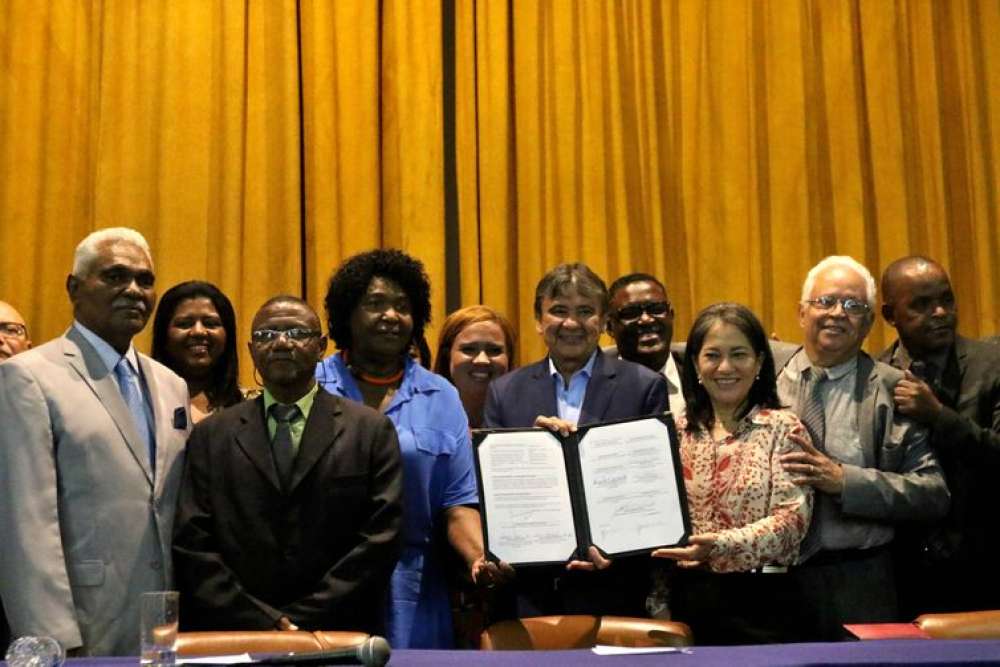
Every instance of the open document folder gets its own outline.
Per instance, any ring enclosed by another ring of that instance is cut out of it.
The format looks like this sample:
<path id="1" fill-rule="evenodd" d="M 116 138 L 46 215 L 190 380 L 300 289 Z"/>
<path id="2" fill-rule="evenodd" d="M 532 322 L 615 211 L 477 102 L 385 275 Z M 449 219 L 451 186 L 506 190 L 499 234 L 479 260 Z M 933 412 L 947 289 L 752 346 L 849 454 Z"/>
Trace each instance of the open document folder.
<path id="1" fill-rule="evenodd" d="M 584 426 L 565 438 L 545 429 L 514 429 L 480 430 L 473 433 L 481 500 L 480 505 L 486 550 L 490 557 L 516 565 L 563 563 L 573 559 L 585 560 L 591 543 L 609 557 L 646 553 L 656 548 L 684 544 L 691 531 L 675 427 L 671 416 L 667 414 Z"/>

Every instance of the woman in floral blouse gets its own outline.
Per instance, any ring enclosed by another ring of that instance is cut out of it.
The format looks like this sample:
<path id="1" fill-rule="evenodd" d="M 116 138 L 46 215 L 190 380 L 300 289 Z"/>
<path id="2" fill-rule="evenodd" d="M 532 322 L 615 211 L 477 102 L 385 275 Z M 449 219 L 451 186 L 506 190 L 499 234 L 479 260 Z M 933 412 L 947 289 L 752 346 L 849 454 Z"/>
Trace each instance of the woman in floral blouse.
<path id="1" fill-rule="evenodd" d="M 799 447 L 788 435 L 809 438 L 797 416 L 780 407 L 776 389 L 774 360 L 762 324 L 746 306 L 722 302 L 700 312 L 688 336 L 682 381 L 687 406 L 685 416 L 678 421 L 683 469 L 693 529 L 688 546 L 655 550 L 652 556 L 675 560 L 678 566 L 671 581 L 671 610 L 675 619 L 689 623 L 699 644 L 724 644 L 780 641 L 794 635 L 792 613 L 795 594 L 785 570 L 794 563 L 811 518 L 812 488 L 796 486 L 779 462 L 780 456 Z"/>

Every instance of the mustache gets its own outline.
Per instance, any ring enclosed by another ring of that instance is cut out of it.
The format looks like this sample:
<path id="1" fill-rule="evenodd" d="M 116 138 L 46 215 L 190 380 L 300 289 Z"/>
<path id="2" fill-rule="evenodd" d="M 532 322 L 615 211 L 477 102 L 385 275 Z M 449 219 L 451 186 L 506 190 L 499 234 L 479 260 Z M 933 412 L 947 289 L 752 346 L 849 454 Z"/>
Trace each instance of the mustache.
<path id="1" fill-rule="evenodd" d="M 145 313 L 148 309 L 146 302 L 138 299 L 123 298 L 119 298 L 112 301 L 112 308 L 135 308 Z"/>

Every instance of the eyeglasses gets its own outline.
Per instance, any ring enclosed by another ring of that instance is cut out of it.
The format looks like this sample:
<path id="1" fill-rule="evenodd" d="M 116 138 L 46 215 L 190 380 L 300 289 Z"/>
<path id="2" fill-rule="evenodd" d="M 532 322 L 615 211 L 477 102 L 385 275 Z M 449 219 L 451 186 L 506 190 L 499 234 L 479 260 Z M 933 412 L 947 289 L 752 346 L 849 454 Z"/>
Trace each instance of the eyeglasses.
<path id="1" fill-rule="evenodd" d="M 652 317 L 657 317 L 662 316 L 668 313 L 670 309 L 670 303 L 667 301 L 657 301 L 651 302 L 637 303 L 622 307 L 616 313 L 616 317 L 620 320 L 625 321 L 638 320 L 644 312 Z"/>
<path id="2" fill-rule="evenodd" d="M 27 330 L 26 326 L 20 323 L 10 322 L 0 322 L 0 337 L 24 339 L 27 337 Z"/>
<path id="3" fill-rule="evenodd" d="M 866 302 L 850 297 L 844 298 L 831 295 L 824 295 L 813 299 L 809 299 L 804 302 L 823 312 L 831 310 L 839 303 L 846 314 L 854 316 L 862 316 L 868 314 L 871 309 L 870 305 Z"/>
<path id="4" fill-rule="evenodd" d="M 264 329 L 259 329 L 252 332 L 251 336 L 254 343 L 260 345 L 268 345 L 273 343 L 283 336 L 292 341 L 298 343 L 306 342 L 321 335 L 321 331 L 303 328 L 292 328 L 284 330 Z"/>

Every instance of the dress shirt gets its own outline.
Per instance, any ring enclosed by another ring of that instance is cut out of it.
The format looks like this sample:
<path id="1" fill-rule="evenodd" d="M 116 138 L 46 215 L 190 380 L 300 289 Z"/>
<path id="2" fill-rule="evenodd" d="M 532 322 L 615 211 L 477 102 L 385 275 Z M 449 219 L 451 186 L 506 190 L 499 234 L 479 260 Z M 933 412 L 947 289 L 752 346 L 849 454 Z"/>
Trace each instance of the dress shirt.
<path id="1" fill-rule="evenodd" d="M 108 342 L 79 322 L 74 320 L 73 325 L 96 352 L 112 377 L 116 375 L 115 369 L 120 360 L 124 357 L 130 365 L 135 378 L 139 380 L 148 427 L 148 441 L 150 445 L 150 455 L 155 449 L 155 435 L 156 429 L 154 416 L 145 379 L 138 362 L 138 357 L 134 346 L 130 344 L 124 355 L 115 350 Z M 155 457 L 151 457 L 150 461 L 151 467 L 155 462 Z M 142 425 L 134 424 L 137 429 Z"/>
<path id="2" fill-rule="evenodd" d="M 314 384 L 307 393 L 294 403 L 299 407 L 300 414 L 289 423 L 289 429 L 291 437 L 293 454 L 297 454 L 304 429 L 314 400 L 319 388 L 318 384 Z M 267 420 L 267 425 L 269 436 L 269 441 L 273 441 L 277 430 L 277 421 L 269 408 L 278 402 L 266 388 L 263 390 L 264 410 Z"/>
<path id="3" fill-rule="evenodd" d="M 856 399 L 858 378 L 858 359 L 854 358 L 836 366 L 824 368 L 828 378 L 820 384 L 819 392 L 824 406 L 826 438 L 821 448 L 831 458 L 841 463 L 861 468 L 866 467 L 860 439 L 859 405 Z M 823 550 L 836 550 L 874 547 L 890 542 L 893 536 L 893 527 L 885 523 L 844 515 L 841 506 L 842 498 L 817 491 L 813 519 L 819 532 L 819 548 Z M 804 387 L 802 372 L 812 364 L 803 350 L 796 354 L 783 371 L 791 379 Z M 801 397 L 796 404 L 803 405 Z"/>
<path id="4" fill-rule="evenodd" d="M 549 372 L 553 379 L 555 386 L 558 417 L 573 424 L 578 422 L 587 387 L 592 374 L 592 370 L 599 350 L 595 350 L 585 365 L 580 369 L 572 374 L 568 387 L 553 361 L 549 356 Z"/>
<path id="5" fill-rule="evenodd" d="M 686 403 L 683 394 L 679 370 L 674 359 L 673 354 L 670 354 L 660 372 L 666 380 L 668 388 L 668 396 L 670 411 L 674 416 L 675 420 L 679 417 L 684 414 Z"/>

